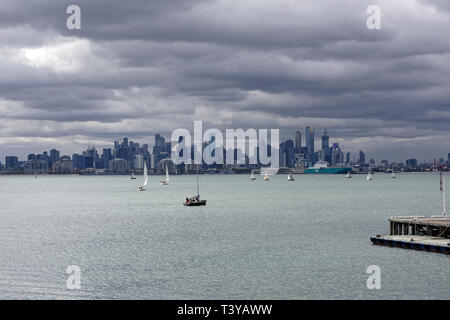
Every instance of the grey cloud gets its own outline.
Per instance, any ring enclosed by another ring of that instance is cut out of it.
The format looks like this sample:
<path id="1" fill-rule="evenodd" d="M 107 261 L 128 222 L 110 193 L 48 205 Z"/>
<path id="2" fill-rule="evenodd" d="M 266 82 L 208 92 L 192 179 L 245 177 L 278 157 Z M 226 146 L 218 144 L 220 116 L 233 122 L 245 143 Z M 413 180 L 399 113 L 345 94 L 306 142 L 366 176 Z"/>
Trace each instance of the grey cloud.
<path id="1" fill-rule="evenodd" d="M 210 1 L 192 0 L 162 1 L 46 1 L 42 3 L 6 0 L 0 4 L 0 101 L 0 155 L 21 146 L 28 151 L 33 144 L 38 149 L 54 142 L 73 151 L 86 141 L 108 141 L 127 135 L 135 139 L 148 139 L 155 131 L 168 135 L 176 127 L 191 128 L 193 119 L 203 119 L 207 125 L 221 127 L 280 127 L 286 134 L 310 124 L 320 128 L 328 127 L 331 135 L 353 150 L 358 145 L 381 156 L 404 157 L 415 149 L 409 145 L 416 143 L 417 156 L 429 159 L 430 144 L 435 145 L 437 154 L 449 153 L 448 128 L 450 101 L 450 42 L 441 36 L 450 26 L 447 1 L 413 0 L 408 3 L 387 1 L 324 1 Z M 82 8 L 82 30 L 70 31 L 65 28 L 65 8 L 74 2 Z M 374 2 L 381 6 L 383 30 L 371 31 L 366 28 L 366 7 Z M 419 137 L 441 137 L 443 141 L 434 144 Z M 29 50 L 34 48 L 44 48 L 43 54 Z"/>

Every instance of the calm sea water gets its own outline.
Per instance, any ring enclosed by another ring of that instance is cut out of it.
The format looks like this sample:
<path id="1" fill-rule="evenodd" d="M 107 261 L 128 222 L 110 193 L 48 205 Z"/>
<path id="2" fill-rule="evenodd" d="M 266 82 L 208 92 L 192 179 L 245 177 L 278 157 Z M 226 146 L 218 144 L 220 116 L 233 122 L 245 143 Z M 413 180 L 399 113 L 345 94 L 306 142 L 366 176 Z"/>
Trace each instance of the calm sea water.
<path id="1" fill-rule="evenodd" d="M 392 215 L 436 215 L 442 211 L 438 176 L 434 174 L 402 174 L 395 180 L 384 174 L 377 174 L 374 181 L 368 183 L 363 175 L 347 179 L 341 175 L 296 175 L 296 182 L 288 182 L 285 175 L 272 176 L 270 182 L 263 182 L 261 175 L 253 182 L 245 175 L 206 175 L 200 177 L 201 195 L 208 200 L 207 207 L 184 207 L 182 203 L 186 196 L 195 195 L 195 176 L 171 176 L 171 186 L 159 186 L 160 177 L 150 176 L 148 191 L 137 193 L 136 188 L 143 178 L 132 180 L 125 176 L 37 176 L 0 176 L 0 298 L 9 299 L 314 299 L 397 299 L 450 298 L 448 283 L 450 257 L 438 254 L 374 246 L 368 241 L 371 235 L 388 232 L 387 218 Z M 81 290 L 69 290 L 66 286 L 66 267 L 77 264 L 81 269 Z M 374 264 L 381 267 L 381 290 L 368 290 L 366 268 Z"/>

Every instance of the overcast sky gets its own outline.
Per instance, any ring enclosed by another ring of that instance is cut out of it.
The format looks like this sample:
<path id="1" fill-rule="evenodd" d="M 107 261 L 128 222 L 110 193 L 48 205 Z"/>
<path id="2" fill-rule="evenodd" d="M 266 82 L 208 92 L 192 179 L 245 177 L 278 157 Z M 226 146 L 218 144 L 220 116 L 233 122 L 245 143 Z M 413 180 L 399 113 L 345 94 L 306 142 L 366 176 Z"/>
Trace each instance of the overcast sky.
<path id="1" fill-rule="evenodd" d="M 430 161 L 434 156 L 446 158 L 450 150 L 450 1 L 444 0 L 310 0 L 141 0 L 137 1 L 93 0 L 76 1 L 54 0 L 1 0 L 0 7 L 0 161 L 4 162 L 4 155 L 19 155 L 22 160 L 27 153 L 38 153 L 55 147 L 65 154 L 80 152 L 90 145 L 111 147 L 112 141 L 125 136 L 139 143 L 152 143 L 152 134 L 159 132 L 169 137 L 174 128 L 192 129 L 194 120 L 203 120 L 206 128 L 279 128 L 285 138 L 308 125 L 315 127 L 317 143 L 324 127 L 328 129 L 332 142 L 338 141 L 344 151 L 366 150 L 368 158 L 398 160 L 414 157 Z M 382 30 L 368 30 L 366 8 L 374 3 L 382 9 Z M 68 30 L 66 8 L 73 3 L 81 7 L 81 30 Z"/>

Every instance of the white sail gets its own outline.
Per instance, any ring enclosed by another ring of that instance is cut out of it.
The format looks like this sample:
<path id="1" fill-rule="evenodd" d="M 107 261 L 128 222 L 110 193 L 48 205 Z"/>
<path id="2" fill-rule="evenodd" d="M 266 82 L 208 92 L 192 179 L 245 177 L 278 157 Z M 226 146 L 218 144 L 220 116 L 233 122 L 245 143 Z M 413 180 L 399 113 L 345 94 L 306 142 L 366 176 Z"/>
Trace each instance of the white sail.
<path id="1" fill-rule="evenodd" d="M 143 186 L 146 186 L 148 181 L 148 177 L 146 164 L 144 161 L 144 182 Z"/>
<path id="2" fill-rule="evenodd" d="M 169 182 L 170 181 L 169 176 L 168 167 L 166 163 L 166 182 Z"/>

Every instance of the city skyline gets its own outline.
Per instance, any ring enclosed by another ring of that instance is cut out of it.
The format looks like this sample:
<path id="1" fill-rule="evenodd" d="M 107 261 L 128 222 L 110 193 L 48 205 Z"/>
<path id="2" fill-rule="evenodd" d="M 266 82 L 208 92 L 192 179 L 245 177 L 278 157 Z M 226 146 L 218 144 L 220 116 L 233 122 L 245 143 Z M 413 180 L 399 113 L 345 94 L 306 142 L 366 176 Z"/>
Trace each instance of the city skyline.
<path id="1" fill-rule="evenodd" d="M 214 128 L 280 128 L 281 134 L 309 126 L 329 129 L 347 149 L 356 151 L 363 148 L 376 159 L 402 160 L 412 157 L 427 161 L 446 154 L 450 148 L 449 114 L 450 44 L 441 37 L 441 30 L 450 30 L 450 6 L 435 0 L 413 0 L 406 2 L 351 0 L 336 6 L 332 0 L 326 0 L 312 6 L 285 0 L 246 1 L 245 5 L 238 2 L 191 0 L 150 3 L 140 0 L 130 4 L 119 1 L 81 2 L 81 30 L 69 30 L 66 25 L 68 1 L 51 0 L 38 5 L 30 1 L 1 3 L 0 12 L 9 18 L 0 23 L 0 97 L 0 155 L 56 148 L 71 153 L 89 144 L 104 146 L 117 137 L 128 136 L 146 142 L 156 131 L 168 136 L 172 130 L 200 120 Z M 368 5 L 378 5 L 382 11 L 382 29 L 370 31 L 366 25 Z"/>
<path id="2" fill-rule="evenodd" d="M 171 159 L 171 142 L 165 140 L 164 136 L 158 133 L 153 136 L 154 144 L 141 143 L 130 138 L 126 137 L 116 140 L 108 147 L 98 148 L 92 145 L 88 146 L 85 151 L 78 151 L 70 155 L 54 148 L 40 153 L 33 152 L 27 155 L 26 159 L 22 159 L 17 155 L 6 155 L 3 166 L 0 160 L 0 168 L 8 169 L 21 167 L 26 172 L 30 173 L 38 171 L 42 173 L 47 172 L 47 168 L 55 173 L 68 173 L 74 170 L 99 169 L 115 172 L 127 173 L 136 169 L 143 169 L 144 161 L 148 168 L 161 171 L 165 165 L 170 164 L 171 170 L 176 168 Z M 358 165 L 373 165 L 377 163 L 383 167 L 387 168 L 397 164 L 406 164 L 406 167 L 416 167 L 421 165 L 421 161 L 416 158 L 410 158 L 403 161 L 394 161 L 390 159 L 383 159 L 376 161 L 361 149 L 357 153 L 346 150 L 332 137 L 330 138 L 328 129 L 324 129 L 320 137 L 313 127 L 307 126 L 303 132 L 298 129 L 292 137 L 287 139 L 283 137 L 276 148 L 271 147 L 272 151 L 278 150 L 280 159 L 280 167 L 294 168 L 298 167 L 305 168 L 313 165 L 319 161 L 326 161 L 329 166 Z M 450 164 L 450 152 L 446 157 L 435 157 L 429 164 L 444 166 Z M 203 142 L 204 149 L 209 143 Z M 236 152 L 241 153 L 235 149 L 235 157 L 237 157 Z M 194 143 L 190 146 L 194 149 Z M 44 168 L 41 163 L 45 162 Z M 320 147 L 316 148 L 319 143 Z"/>

